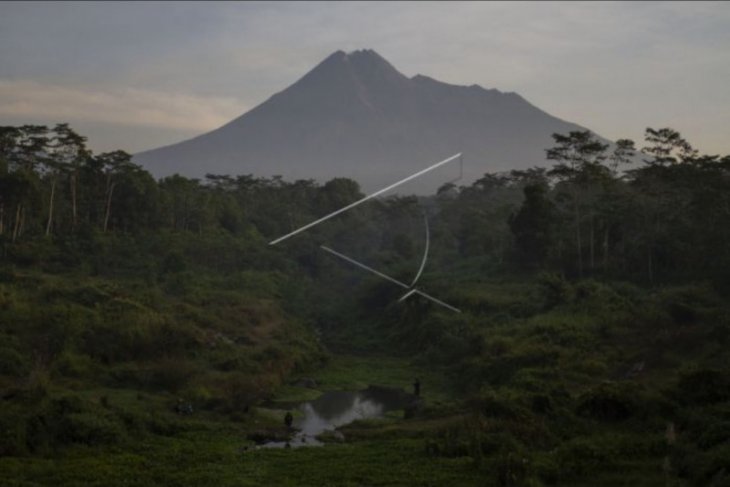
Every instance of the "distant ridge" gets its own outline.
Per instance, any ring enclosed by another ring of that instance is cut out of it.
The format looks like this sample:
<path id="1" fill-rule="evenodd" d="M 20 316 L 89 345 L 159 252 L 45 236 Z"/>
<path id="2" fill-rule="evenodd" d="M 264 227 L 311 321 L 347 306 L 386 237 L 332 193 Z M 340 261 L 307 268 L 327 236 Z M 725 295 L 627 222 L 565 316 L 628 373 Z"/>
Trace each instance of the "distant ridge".
<path id="1" fill-rule="evenodd" d="M 182 142 L 136 154 L 133 159 L 159 177 L 177 173 L 191 177 L 203 177 L 206 173 L 263 176 L 281 175 L 287 180 L 304 179 L 328 180 L 334 177 L 348 177 L 359 181 L 366 190 L 377 188 L 457 152 L 464 152 L 466 159 L 463 184 L 470 183 L 488 172 L 525 168 L 545 164 L 545 149 L 552 145 L 551 133 L 586 129 L 557 118 L 537 108 L 515 93 L 483 88 L 477 85 L 461 86 L 444 83 L 419 74 L 409 79 L 373 50 L 360 50 L 349 53 L 337 50 L 292 85 L 220 128 Z"/>

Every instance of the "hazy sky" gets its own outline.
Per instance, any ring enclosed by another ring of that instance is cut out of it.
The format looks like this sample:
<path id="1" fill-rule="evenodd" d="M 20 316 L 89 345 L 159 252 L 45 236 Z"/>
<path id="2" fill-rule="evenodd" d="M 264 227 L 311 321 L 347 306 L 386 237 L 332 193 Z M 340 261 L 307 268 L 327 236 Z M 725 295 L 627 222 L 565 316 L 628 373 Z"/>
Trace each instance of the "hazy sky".
<path id="1" fill-rule="evenodd" d="M 218 127 L 291 84 L 333 51 L 373 48 L 407 76 L 421 73 L 443 81 L 517 92 L 535 105 L 553 115 L 585 126 L 610 139 L 629 137 L 640 141 L 645 127 L 673 126 L 702 152 L 730 154 L 730 2 L 448 3 L 353 3 L 257 2 L 235 3 L 0 3 L 0 124 L 67 122 L 90 138 L 90 146 L 98 151 L 120 148 L 133 152 L 178 141 Z"/>

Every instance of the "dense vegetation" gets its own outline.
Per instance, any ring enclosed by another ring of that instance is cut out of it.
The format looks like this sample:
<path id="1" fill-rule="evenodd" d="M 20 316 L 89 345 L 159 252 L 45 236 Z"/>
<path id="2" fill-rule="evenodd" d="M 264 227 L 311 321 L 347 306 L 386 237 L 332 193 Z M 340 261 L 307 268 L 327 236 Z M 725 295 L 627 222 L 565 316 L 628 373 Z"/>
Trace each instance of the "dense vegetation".
<path id="1" fill-rule="evenodd" d="M 3 485 L 119 485 L 584 485 L 588 478 L 592 485 L 730 485 L 730 367 L 727 351 L 730 319 L 730 157 L 701 155 L 675 131 L 646 129 L 646 146 L 639 152 L 628 139 L 607 147 L 587 132 L 554 135 L 555 145 L 546 151 L 553 167 L 486 175 L 469 186 L 444 185 L 433 197 L 402 196 L 373 201 L 275 247 L 266 242 L 362 196 L 356 182 L 339 178 L 327 182 L 210 175 L 203 181 L 173 176 L 156 181 L 123 151 L 93 155 L 69 125 L 0 127 L 0 475 Z M 241 451 L 247 432 L 281 423 L 264 408 L 267 399 L 304 393 L 288 385 L 294 376 L 315 375 L 327 387 L 360 387 L 373 382 L 404 386 L 415 371 L 424 377 L 426 405 L 413 419 L 359 422 L 345 428 L 346 444 L 292 451 Z M 463 311 L 458 315 L 415 296 L 398 304 L 401 289 L 354 269 L 317 248 L 324 243 L 410 283 L 423 251 L 423 210 L 431 227 L 431 256 L 420 286 Z M 375 373 L 377 362 L 391 364 L 381 376 Z"/>

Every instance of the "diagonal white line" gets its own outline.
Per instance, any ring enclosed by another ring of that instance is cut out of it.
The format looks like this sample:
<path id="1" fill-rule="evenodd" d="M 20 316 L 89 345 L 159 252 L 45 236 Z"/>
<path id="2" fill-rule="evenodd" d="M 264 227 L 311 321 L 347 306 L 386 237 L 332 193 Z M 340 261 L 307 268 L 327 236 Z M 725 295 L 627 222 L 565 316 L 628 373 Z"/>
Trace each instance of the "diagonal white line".
<path id="1" fill-rule="evenodd" d="M 392 189 L 454 160 L 460 157 L 462 153 L 458 153 L 429 167 L 373 193 L 364 197 L 357 201 L 335 211 L 321 218 L 299 228 L 287 234 L 269 242 L 269 245 L 274 245 L 314 226 L 355 207 Z"/>
<path id="2" fill-rule="evenodd" d="M 410 289 L 409 286 L 391 277 L 376 270 L 357 261 L 326 246 L 323 245 L 319 247 L 323 248 L 322 249 L 351 263 L 378 276 L 387 280 L 406 289 Z"/>
<path id="3" fill-rule="evenodd" d="M 457 313 L 462 313 L 459 309 L 452 306 L 436 298 L 416 289 L 412 289 L 404 283 L 374 269 L 351 258 L 332 249 L 323 245 L 319 246 L 324 250 L 352 264 L 376 275 L 404 288 L 409 289 L 407 293 L 398 300 L 400 302 L 406 299 L 413 294 L 418 294 L 431 301 Z"/>
<path id="4" fill-rule="evenodd" d="M 447 308 L 457 313 L 461 313 L 461 310 L 450 305 L 440 300 L 421 291 L 415 289 L 415 293 L 420 295 L 427 299 L 431 300 L 435 303 Z"/>
<path id="5" fill-rule="evenodd" d="M 409 291 L 400 298 L 399 297 L 398 302 L 402 302 L 403 301 L 418 291 L 416 289 L 412 289 Z"/>

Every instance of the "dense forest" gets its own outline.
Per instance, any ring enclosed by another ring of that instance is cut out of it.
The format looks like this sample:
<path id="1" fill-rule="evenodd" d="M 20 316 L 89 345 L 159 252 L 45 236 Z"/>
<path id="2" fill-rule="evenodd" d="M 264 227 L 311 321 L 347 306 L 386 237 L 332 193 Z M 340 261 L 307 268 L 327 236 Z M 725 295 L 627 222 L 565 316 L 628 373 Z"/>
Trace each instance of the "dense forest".
<path id="1" fill-rule="evenodd" d="M 395 195 L 370 202 L 275 247 L 267 242 L 363 196 L 356 181 L 337 177 L 327 182 L 209 174 L 203 181 L 174 175 L 157 181 L 122 150 L 93 155 L 82 136 L 67 125 L 0 127 L 0 475 L 3 485 L 545 485 L 671 485 L 684 486 L 730 485 L 730 198 L 730 156 L 702 155 L 673 128 L 647 129 L 642 149 L 626 138 L 606 145 L 589 132 L 556 133 L 546 151 L 551 167 L 486 175 L 468 186 L 443 185 L 434 196 Z M 345 443 L 292 451 L 250 451 L 245 462 L 238 453 L 251 430 L 279 425 L 278 417 L 266 416 L 267 402 L 295 392 L 291 380 L 325 370 L 342 357 L 393 359 L 408 369 L 443 379 L 437 396 L 410 418 L 354 423 L 344 429 Z M 416 297 L 398 303 L 400 289 L 343 263 L 317 248 L 325 242 L 408 282 L 423 255 L 423 213 L 431 223 L 430 259 L 422 280 L 423 288 L 463 311 L 457 314 Z M 175 403 L 181 399 L 195 407 L 192 415 L 175 414 Z"/>

